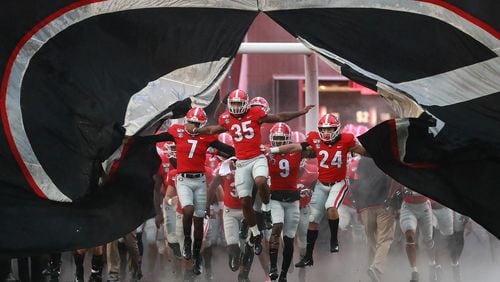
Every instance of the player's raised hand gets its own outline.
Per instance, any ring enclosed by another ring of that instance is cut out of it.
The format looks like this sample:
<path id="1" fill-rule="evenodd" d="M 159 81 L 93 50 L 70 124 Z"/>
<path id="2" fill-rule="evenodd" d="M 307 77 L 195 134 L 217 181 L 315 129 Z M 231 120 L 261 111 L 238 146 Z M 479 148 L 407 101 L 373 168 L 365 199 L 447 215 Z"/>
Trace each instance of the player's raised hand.
<path id="1" fill-rule="evenodd" d="M 307 114 L 311 108 L 312 110 L 312 108 L 316 106 L 314 105 L 308 105 L 302 109 L 301 113 L 303 114 Z"/>

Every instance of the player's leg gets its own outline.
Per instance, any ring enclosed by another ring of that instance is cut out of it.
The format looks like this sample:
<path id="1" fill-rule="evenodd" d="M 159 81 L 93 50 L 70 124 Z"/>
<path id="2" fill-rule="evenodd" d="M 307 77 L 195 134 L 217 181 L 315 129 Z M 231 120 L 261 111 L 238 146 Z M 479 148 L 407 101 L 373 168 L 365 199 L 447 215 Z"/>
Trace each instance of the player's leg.
<path id="1" fill-rule="evenodd" d="M 418 205 L 418 209 L 416 210 L 420 234 L 426 250 L 429 260 L 429 271 L 430 281 L 436 281 L 438 278 L 438 273 L 439 269 L 437 268 L 436 259 L 435 243 L 433 239 L 433 215 L 431 206 L 429 201 Z"/>
<path id="2" fill-rule="evenodd" d="M 174 256 L 179 259 L 182 257 L 180 246 L 176 234 L 176 214 L 175 207 L 167 204 L 165 201 L 163 204 L 163 215 L 165 220 L 164 225 L 164 232 L 166 236 L 168 244 L 172 251 Z"/>
<path id="3" fill-rule="evenodd" d="M 339 220 L 339 216 L 338 209 L 342 202 L 348 190 L 348 186 L 346 181 L 340 181 L 331 186 L 329 192 L 328 197 L 325 203 L 325 209 L 327 210 L 327 214 L 330 232 L 331 237 L 330 240 L 330 251 L 333 253 L 339 252 L 338 236 Z"/>
<path id="4" fill-rule="evenodd" d="M 193 216 L 194 232 L 193 254 L 194 262 L 194 266 L 193 271 L 195 275 L 199 275 L 201 272 L 201 266 L 202 258 L 200 254 L 203 238 L 203 223 L 206 211 L 207 198 L 206 189 L 206 181 L 205 177 L 200 177 L 202 178 L 197 179 L 195 186 L 190 186 L 193 192 L 194 200 L 193 198 L 194 204 L 193 206 L 194 210 Z"/>
<path id="5" fill-rule="evenodd" d="M 435 269 L 435 280 L 441 280 L 442 272 L 441 262 L 441 258 L 447 254 L 450 246 L 453 232 L 453 214 L 451 210 L 445 207 L 441 207 L 436 209 L 433 208 L 432 212 L 436 221 L 437 229 L 433 229 L 433 239 L 436 244 L 434 248 L 435 252 L 435 258 L 436 262 Z"/>
<path id="6" fill-rule="evenodd" d="M 319 224 L 325 213 L 325 205 L 329 192 L 329 188 L 318 182 L 315 187 L 311 200 L 310 204 L 311 210 L 311 214 L 309 220 L 309 224 L 306 239 L 306 252 L 304 256 L 295 266 L 296 267 L 313 266 L 313 252 L 314 248 L 318 235 L 319 228 Z"/>
<path id="7" fill-rule="evenodd" d="M 306 248 L 306 243 L 307 233 L 309 222 L 310 212 L 310 208 L 309 203 L 307 206 L 303 207 L 300 208 L 300 214 L 299 225 L 298 225 L 296 237 L 297 237 L 297 244 L 299 248 L 301 257 L 305 256 Z"/>
<path id="8" fill-rule="evenodd" d="M 229 267 L 233 272 L 237 271 L 240 266 L 240 253 L 239 238 L 239 234 L 240 222 L 243 217 L 242 210 L 226 208 L 224 210 L 223 222 L 224 226 L 224 232 L 227 245 L 228 255 L 228 261 Z"/>
<path id="9" fill-rule="evenodd" d="M 460 282 L 461 280 L 460 265 L 459 261 L 464 247 L 464 227 L 468 222 L 468 218 L 456 212 L 453 212 L 453 220 L 454 232 L 452 236 L 450 247 L 450 255 L 452 266 L 453 277 L 455 282 Z"/>
<path id="10" fill-rule="evenodd" d="M 75 282 L 83 282 L 84 280 L 84 266 L 83 266 L 85 255 L 85 249 L 80 249 L 75 251 L 74 250 L 73 254 L 75 266 Z"/>
<path id="11" fill-rule="evenodd" d="M 284 216 L 285 216 L 283 207 L 282 202 L 274 200 L 270 201 L 272 219 L 272 223 L 273 223 L 270 241 L 269 244 L 269 251 L 270 265 L 269 276 L 271 280 L 276 280 L 279 275 L 277 266 L 278 254 L 281 236 L 284 220 Z"/>
<path id="12" fill-rule="evenodd" d="M 192 179 L 183 177 L 180 173 L 177 176 L 177 191 L 180 205 L 181 205 L 183 213 L 183 217 L 182 222 L 184 238 L 184 257 L 186 260 L 190 260 L 192 256 L 192 246 L 191 231 L 191 227 L 193 223 L 194 208 L 193 199 L 193 191 L 190 187 L 196 186 L 191 183 Z"/>
<path id="13" fill-rule="evenodd" d="M 405 203 L 403 203 L 401 208 L 400 215 L 400 225 L 401 229 L 405 236 L 406 242 L 406 251 L 409 263 L 412 270 L 411 277 L 411 282 L 417 282 L 419 275 L 417 265 L 417 258 L 416 237 L 417 219 L 412 208 L 413 205 Z"/>
<path id="14" fill-rule="evenodd" d="M 253 207 L 252 191 L 254 186 L 254 180 L 252 176 L 253 165 L 253 161 L 237 161 L 235 173 L 235 183 L 238 195 L 240 199 L 242 206 L 243 213 L 246 223 L 248 226 L 250 235 L 247 240 L 250 247 L 254 247 L 255 254 L 259 254 L 262 250 L 261 242 L 262 236 L 258 227 L 255 214 Z"/>
<path id="15" fill-rule="evenodd" d="M 270 208 L 269 204 L 270 202 L 270 189 L 268 185 L 268 163 L 266 158 L 262 156 L 257 158 L 256 159 L 253 165 L 252 171 L 252 175 L 254 179 L 261 201 L 262 201 L 261 210 L 264 216 L 264 229 L 272 229 L 272 222 Z"/>
<path id="16" fill-rule="evenodd" d="M 104 252 L 104 246 L 93 247 L 92 251 L 91 270 L 91 274 L 89 278 L 89 281 L 94 282 L 101 282 L 102 280 L 102 273 L 104 262 L 103 256 Z"/>
<path id="17" fill-rule="evenodd" d="M 299 204 L 299 200 L 292 202 L 284 203 L 285 210 L 284 211 L 285 214 L 283 228 L 283 244 L 284 242 L 283 251 L 283 258 L 281 272 L 279 277 L 279 281 L 287 281 L 287 275 L 293 256 L 294 251 L 294 247 L 293 243 L 297 230 L 300 217 Z"/>

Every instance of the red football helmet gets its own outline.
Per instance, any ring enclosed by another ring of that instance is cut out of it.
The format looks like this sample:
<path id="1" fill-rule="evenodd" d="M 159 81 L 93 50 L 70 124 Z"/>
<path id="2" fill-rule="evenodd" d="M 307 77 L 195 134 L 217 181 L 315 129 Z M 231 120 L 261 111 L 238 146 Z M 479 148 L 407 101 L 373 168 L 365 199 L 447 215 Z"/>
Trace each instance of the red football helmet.
<path id="1" fill-rule="evenodd" d="M 291 139 L 291 130 L 289 126 L 285 123 L 281 122 L 274 124 L 272 128 L 270 130 L 269 138 L 272 145 L 273 146 L 279 146 L 287 144 L 289 144 Z"/>
<path id="2" fill-rule="evenodd" d="M 335 115 L 331 114 L 327 114 L 320 118 L 320 119 L 318 123 L 318 129 L 320 137 L 321 140 L 325 142 L 330 142 L 334 140 L 340 133 L 340 130 L 341 124 L 335 116 Z"/>
<path id="3" fill-rule="evenodd" d="M 196 107 L 194 107 L 187 112 L 186 117 L 186 121 L 191 123 L 198 124 L 198 127 L 202 127 L 206 124 L 208 120 L 207 116 L 205 112 L 202 108 Z"/>
<path id="4" fill-rule="evenodd" d="M 230 93 L 228 97 L 227 102 L 228 109 L 231 114 L 245 114 L 248 109 L 247 105 L 248 105 L 249 100 L 248 96 L 243 90 L 239 89 L 235 89 Z"/>
<path id="5" fill-rule="evenodd" d="M 218 135 L 218 140 L 223 143 L 229 146 L 234 146 L 234 144 L 232 138 L 230 134 L 226 132 L 223 133 Z"/>
<path id="6" fill-rule="evenodd" d="M 343 133 L 348 133 L 352 134 L 357 137 L 358 136 L 363 134 L 368 131 L 368 127 L 361 125 L 347 124 L 343 127 L 342 132 Z"/>
<path id="7" fill-rule="evenodd" d="M 265 113 L 268 113 L 270 109 L 269 105 L 266 99 L 262 97 L 254 97 L 256 98 L 252 98 L 249 103 L 250 107 L 255 106 L 261 106 Z"/>
<path id="8" fill-rule="evenodd" d="M 301 143 L 306 141 L 306 135 L 301 132 L 297 131 L 293 131 L 291 135 L 291 139 L 293 143 Z"/>
<path id="9" fill-rule="evenodd" d="M 176 158 L 176 144 L 174 142 L 170 141 L 166 141 L 164 144 L 164 149 L 167 151 L 165 151 L 169 159 L 170 158 Z"/>

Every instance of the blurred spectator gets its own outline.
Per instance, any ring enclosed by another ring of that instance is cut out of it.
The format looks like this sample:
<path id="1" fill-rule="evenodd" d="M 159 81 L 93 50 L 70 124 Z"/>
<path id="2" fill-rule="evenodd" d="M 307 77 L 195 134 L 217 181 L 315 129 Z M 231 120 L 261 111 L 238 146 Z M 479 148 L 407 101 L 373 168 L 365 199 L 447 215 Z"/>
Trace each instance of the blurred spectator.
<path id="1" fill-rule="evenodd" d="M 386 201 L 390 194 L 392 180 L 380 170 L 375 164 L 372 159 L 363 157 L 359 162 L 357 172 L 359 179 L 352 182 L 351 199 L 352 202 L 360 214 L 361 220 L 365 228 L 368 244 L 370 265 L 368 269 L 368 274 L 372 281 L 380 281 L 384 270 L 387 255 L 394 236 L 394 225 L 395 221 L 393 212 L 385 206 Z"/>

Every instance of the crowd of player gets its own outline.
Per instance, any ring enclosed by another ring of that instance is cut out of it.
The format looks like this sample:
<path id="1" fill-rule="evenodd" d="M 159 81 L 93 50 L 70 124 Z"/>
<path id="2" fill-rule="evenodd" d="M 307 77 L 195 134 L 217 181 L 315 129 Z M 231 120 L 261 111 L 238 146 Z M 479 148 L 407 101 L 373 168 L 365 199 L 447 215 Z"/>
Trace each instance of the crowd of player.
<path id="1" fill-rule="evenodd" d="M 177 235 L 166 236 L 170 245 L 181 243 L 182 247 L 175 245 L 174 251 L 178 257 L 180 248 L 186 261 L 191 259 L 191 247 L 193 251 L 193 274 L 200 275 L 202 266 L 200 252 L 203 236 L 195 230 L 201 229 L 204 215 L 208 215 L 208 233 L 219 234 L 223 232 L 227 248 L 229 269 L 239 271 L 238 281 L 247 281 L 254 254 L 259 256 L 262 267 L 272 281 L 287 281 L 287 274 L 292 262 L 295 240 L 300 249 L 301 259 L 294 267 L 302 268 L 314 265 L 313 252 L 322 218 L 326 213 L 330 234 L 330 253 L 336 253 L 340 250 L 338 238 L 339 220 L 339 209 L 349 191 L 349 181 L 347 171 L 349 161 L 355 156 L 366 156 L 367 152 L 357 141 L 354 135 L 347 132 L 341 133 L 341 124 L 333 114 L 327 114 L 320 118 L 317 130 L 307 134 L 292 130 L 285 122 L 307 113 L 312 106 L 308 106 L 301 111 L 291 113 L 269 114 L 269 106 L 266 100 L 259 96 L 251 100 L 244 91 L 237 89 L 229 94 L 223 104 L 227 106 L 227 111 L 220 114 L 217 125 L 204 126 L 208 119 L 202 109 L 194 108 L 187 113 L 185 125 L 172 126 L 168 131 L 175 143 L 165 143 L 166 155 L 176 154 L 178 160 L 177 169 L 171 169 L 165 178 L 167 190 L 163 204 L 166 234 L 173 234 L 176 225 Z M 431 209 L 430 200 L 422 196 L 412 196 L 407 188 L 400 187 L 398 196 L 402 194 L 401 227 L 406 237 L 408 258 L 412 269 L 410 282 L 419 281 L 415 247 L 417 221 L 422 225 L 423 240 L 430 253 L 431 281 L 439 281 L 439 265 L 436 259 L 432 233 L 433 227 L 432 210 L 442 235 L 449 236 L 451 243 L 453 212 L 445 207 Z M 262 144 L 261 127 L 262 123 L 273 123 L 267 145 Z M 368 274 L 372 281 L 381 281 L 383 266 L 369 268 Z M 452 260 L 456 281 L 459 281 L 458 260 L 460 249 Z M 191 246 L 191 215 L 194 206 L 195 211 L 194 232 L 195 243 Z M 214 149 L 206 151 L 217 140 L 235 150 L 222 149 L 220 144 Z M 204 252 L 209 252 L 213 239 L 206 236 Z M 455 231 L 460 232 L 461 216 L 455 215 Z M 280 243 L 283 251 L 281 269 L 277 265 Z M 385 197 L 390 198 L 397 190 L 390 190 Z M 222 221 L 223 230 L 215 223 L 217 219 Z M 173 216 L 173 208 L 177 204 L 177 216 Z M 182 229 L 178 226 L 182 217 Z M 189 189 L 184 188 L 192 181 Z M 219 215 L 215 215 L 220 210 L 224 211 Z M 262 254 L 264 248 L 267 253 Z"/>
<path id="2" fill-rule="evenodd" d="M 326 114 L 318 121 L 318 130 L 305 134 L 291 129 L 285 122 L 305 114 L 314 106 L 310 105 L 297 112 L 270 114 L 268 102 L 260 96 L 250 100 L 244 91 L 237 89 L 228 94 L 219 107 L 228 109 L 220 114 L 216 125 L 206 125 L 208 117 L 202 108 L 192 108 L 186 115 L 184 124 L 173 124 L 166 131 L 158 133 L 162 141 L 157 146 L 162 163 L 158 173 L 159 185 L 157 196 L 158 216 L 154 219 L 163 246 L 167 246 L 178 260 L 192 261 L 191 275 L 197 276 L 204 272 L 207 281 L 212 279 L 211 259 L 213 246 L 219 244 L 227 247 L 229 269 L 237 274 L 237 281 L 249 281 L 250 270 L 256 254 L 269 280 L 286 281 L 290 267 L 302 268 L 314 265 L 314 249 L 318 236 L 320 223 L 326 214 L 330 235 L 330 253 L 338 253 L 341 249 L 338 238 L 339 222 L 344 229 L 350 212 L 357 213 L 355 207 L 349 207 L 348 194 L 350 183 L 354 186 L 358 178 L 355 171 L 357 161 L 368 154 L 354 135 L 343 128 L 334 114 Z M 399 187 L 388 192 L 382 199 L 394 199 L 383 204 L 386 210 L 397 196 L 401 196 L 400 225 L 406 240 L 406 249 L 411 269 L 411 282 L 420 281 L 416 262 L 417 224 L 429 256 L 430 281 L 439 281 L 439 262 L 436 256 L 437 249 L 433 225 L 443 237 L 439 240 L 453 245 L 451 259 L 456 281 L 461 281 L 458 262 L 463 244 L 463 232 L 466 218 L 404 187 Z M 142 242 L 134 232 L 115 242 L 106 245 L 108 281 L 120 281 L 118 246 L 120 242 L 124 243 L 131 259 L 130 269 L 132 280 L 138 281 L 141 277 Z M 384 261 L 394 234 L 393 228 L 384 243 L 375 236 L 372 240 L 371 257 L 374 261 L 367 272 L 371 281 L 381 281 Z M 104 247 L 93 249 L 92 270 L 89 281 L 102 281 Z M 46 272 L 55 282 L 59 276 L 60 254 L 53 254 Z M 83 281 L 83 263 L 85 249 L 74 252 L 76 268 L 75 281 Z M 262 144 L 261 127 L 265 123 L 272 124 L 267 144 Z M 298 247 L 301 259 L 293 265 L 294 246 Z M 386 248 L 382 251 L 385 255 L 377 256 L 378 248 L 385 244 Z M 278 267 L 279 249 L 282 249 L 282 264 Z"/>

